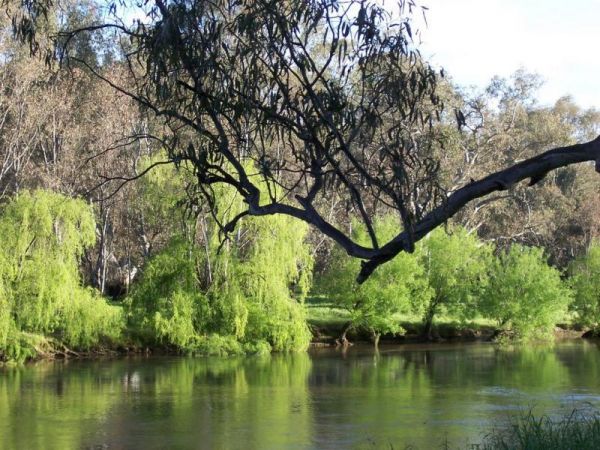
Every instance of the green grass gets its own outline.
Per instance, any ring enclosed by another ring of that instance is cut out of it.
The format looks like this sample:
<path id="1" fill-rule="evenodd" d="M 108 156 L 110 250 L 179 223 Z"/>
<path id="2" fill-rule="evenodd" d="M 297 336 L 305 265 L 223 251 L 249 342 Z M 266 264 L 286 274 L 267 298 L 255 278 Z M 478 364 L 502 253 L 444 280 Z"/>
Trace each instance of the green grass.
<path id="1" fill-rule="evenodd" d="M 306 302 L 308 321 L 311 325 L 329 328 L 333 327 L 334 328 L 340 327 L 350 319 L 350 313 L 345 309 L 337 307 L 337 305 L 326 298 L 322 297 L 310 297 Z"/>
<path id="2" fill-rule="evenodd" d="M 495 429 L 486 435 L 481 445 L 472 447 L 484 450 L 506 450 L 510 449 L 533 450 L 572 450 L 600 449 L 600 415 L 596 412 L 590 415 L 576 410 L 569 415 L 558 420 L 553 420 L 547 416 L 537 417 L 530 413 L 504 429 Z"/>
<path id="3" fill-rule="evenodd" d="M 325 297 L 309 297 L 306 302 L 308 321 L 309 325 L 313 328 L 319 329 L 323 333 L 337 337 L 338 333 L 342 328 L 350 319 L 350 313 L 346 309 L 338 307 L 336 303 Z M 495 328 L 495 322 L 489 319 L 477 318 L 467 321 L 462 321 L 458 318 L 441 314 L 434 322 L 434 326 L 440 335 L 446 337 L 451 337 L 456 335 L 460 330 L 469 329 L 476 331 L 482 331 L 489 332 Z M 407 334 L 415 335 L 420 333 L 422 322 L 422 318 L 417 315 L 411 314 L 399 314 L 395 316 L 405 330 Z"/>

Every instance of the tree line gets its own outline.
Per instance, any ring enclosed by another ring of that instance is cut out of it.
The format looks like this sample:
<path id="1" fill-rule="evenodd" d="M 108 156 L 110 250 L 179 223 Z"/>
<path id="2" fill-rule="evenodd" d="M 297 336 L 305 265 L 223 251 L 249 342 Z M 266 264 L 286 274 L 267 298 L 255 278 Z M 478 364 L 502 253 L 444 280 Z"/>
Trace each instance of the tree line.
<path id="1" fill-rule="evenodd" d="M 490 124 L 485 99 L 454 103 L 448 93 L 445 71 L 434 69 L 419 53 L 417 35 L 412 16 L 426 11 L 412 0 L 401 0 L 395 9 L 361 1 L 318 0 L 281 2 L 270 0 L 218 0 L 210 2 L 191 0 L 156 0 L 146 6 L 128 2 L 80 2 L 56 4 L 48 0 L 33 0 L 24 4 L 2 1 L 14 35 L 34 55 L 49 63 L 80 69 L 148 114 L 159 128 L 144 128 L 128 135 L 135 142 L 151 140 L 165 149 L 169 163 L 187 162 L 195 173 L 194 196 L 209 206 L 215 204 L 214 187 L 223 184 L 235 189 L 244 200 L 245 209 L 220 227 L 225 235 L 232 233 L 242 217 L 283 214 L 308 223 L 356 257 L 364 260 L 357 278 L 360 283 L 400 252 L 413 252 L 415 242 L 471 205 L 493 201 L 526 180 L 531 188 L 561 169 L 585 162 L 593 162 L 600 173 L 600 137 L 593 139 L 597 132 L 582 133 L 572 142 L 554 143 L 551 130 L 538 130 L 539 140 L 531 142 L 532 135 L 525 137 L 527 150 L 549 141 L 552 149 L 540 148 L 532 155 L 510 153 L 513 143 L 497 138 L 519 121 L 515 106 L 533 83 L 525 77 L 510 87 L 496 79 L 486 92 L 491 98 L 492 114 L 509 109 L 499 129 Z M 471 131 L 472 141 L 466 148 L 458 185 L 446 178 L 448 138 L 444 127 L 451 124 Z M 346 228 L 334 221 L 325 204 L 335 193 L 365 226 L 370 239 L 368 245 L 354 242 Z M 373 228 L 372 219 L 382 207 L 397 211 L 403 227 L 388 242 L 380 242 Z M 486 166 L 480 148 L 507 152 L 506 165 L 473 178 L 462 179 L 465 172 Z M 115 194 L 122 182 L 138 177 L 127 172 L 105 174 L 103 186 Z M 269 189 L 263 193 L 247 169 L 253 166 Z M 118 72 L 104 70 L 104 65 L 117 63 Z M 106 186 L 116 180 L 114 190 Z"/>
<path id="2" fill-rule="evenodd" d="M 223 242 L 218 236 L 218 227 L 211 219 L 198 226 L 197 218 L 186 218 L 177 234 L 172 235 L 164 247 L 150 258 L 126 295 L 114 300 L 102 295 L 98 289 L 84 286 L 79 268 L 82 254 L 94 247 L 97 232 L 93 205 L 47 190 L 23 191 L 4 204 L 0 218 L 3 237 L 0 264 L 0 356 L 6 360 L 23 360 L 44 356 L 68 356 L 86 352 L 153 349 L 207 355 L 219 355 L 306 350 L 311 338 L 304 303 L 307 294 L 324 295 L 349 312 L 350 320 L 343 332 L 342 341 L 350 327 L 369 332 L 376 346 L 382 334 L 402 335 L 401 314 L 411 313 L 421 315 L 423 336 L 431 339 L 434 320 L 441 313 L 464 321 L 476 317 L 494 320 L 500 340 L 550 339 L 557 323 L 568 319 L 597 331 L 600 324 L 600 300 L 597 285 L 600 281 L 600 245 L 594 242 L 587 253 L 571 261 L 564 273 L 549 264 L 543 249 L 516 244 L 501 250 L 458 225 L 437 229 L 420 242 L 414 252 L 401 254 L 360 285 L 353 280 L 358 262 L 335 247 L 318 272 L 314 272 L 315 252 L 308 239 L 308 229 L 283 216 L 246 219 L 235 242 Z M 169 166 L 144 179 L 164 202 L 171 187 L 179 185 L 182 173 Z M 218 196 L 225 214 L 234 214 L 240 200 L 235 192 L 223 191 Z M 375 221 L 375 232 L 383 234 L 397 230 L 397 218 L 389 215 Z M 368 239 L 365 230 L 358 225 L 353 231 L 355 240 Z M 170 216 L 180 209 L 177 200 L 163 213 Z"/>

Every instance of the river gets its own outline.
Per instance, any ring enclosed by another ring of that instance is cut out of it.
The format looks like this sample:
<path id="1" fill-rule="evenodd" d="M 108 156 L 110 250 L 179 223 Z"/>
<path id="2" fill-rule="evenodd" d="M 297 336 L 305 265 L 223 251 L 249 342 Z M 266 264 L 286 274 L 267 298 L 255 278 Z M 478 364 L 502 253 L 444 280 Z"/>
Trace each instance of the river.
<path id="1" fill-rule="evenodd" d="M 368 347 L 351 347 L 347 352 L 331 349 L 316 349 L 304 354 L 241 358 L 141 357 L 91 361 L 45 362 L 19 367 L 0 368 L 0 448 L 5 449 L 253 449 L 402 448 L 408 445 L 423 449 L 438 448 L 445 442 L 461 447 L 481 441 L 482 433 L 494 426 L 503 426 L 513 417 L 533 409 L 536 414 L 561 415 L 575 408 L 600 408 L 600 347 L 595 343 L 578 340 L 558 343 L 552 346 L 499 347 L 489 344 L 453 344 L 382 346 L 378 354 Z"/>

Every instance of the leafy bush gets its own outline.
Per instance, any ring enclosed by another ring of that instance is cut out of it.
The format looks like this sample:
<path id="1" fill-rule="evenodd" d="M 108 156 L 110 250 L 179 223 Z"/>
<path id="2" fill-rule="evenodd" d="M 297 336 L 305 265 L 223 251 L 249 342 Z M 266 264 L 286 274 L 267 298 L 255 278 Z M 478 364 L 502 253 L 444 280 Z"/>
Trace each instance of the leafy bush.
<path id="1" fill-rule="evenodd" d="M 418 307 L 423 315 L 424 335 L 431 337 L 433 323 L 435 316 L 441 313 L 453 315 L 462 319 L 473 317 L 477 311 L 477 303 L 487 284 L 487 275 L 492 256 L 491 247 L 481 242 L 475 233 L 468 233 L 464 228 L 454 227 L 447 231 L 442 228 L 437 228 L 416 245 L 417 251 L 424 270 L 424 275 L 432 292 L 428 299 Z"/>
<path id="2" fill-rule="evenodd" d="M 389 262 L 377 269 L 369 279 L 360 286 L 355 280 L 360 268 L 360 261 L 347 255 L 339 248 L 335 248 L 326 269 L 319 279 L 317 289 L 319 293 L 326 295 L 342 307 L 349 311 L 352 325 L 370 331 L 376 343 L 381 334 L 388 333 L 398 334 L 404 332 L 396 315 L 406 312 L 428 300 L 430 293 L 423 269 L 419 262 L 417 254 L 401 253 Z M 375 220 L 374 225 L 379 240 L 388 240 L 397 234 L 400 226 L 398 221 L 392 215 Z M 353 237 L 357 242 L 366 244 L 369 239 L 367 232 L 362 227 L 353 227 Z"/>
<path id="3" fill-rule="evenodd" d="M 561 279 L 560 272 L 548 264 L 542 249 L 513 245 L 510 250 L 501 254 L 492 267 L 488 289 L 480 304 L 482 312 L 499 323 L 500 330 L 516 339 L 549 338 L 556 323 L 563 318 L 572 297 L 570 290 Z"/>

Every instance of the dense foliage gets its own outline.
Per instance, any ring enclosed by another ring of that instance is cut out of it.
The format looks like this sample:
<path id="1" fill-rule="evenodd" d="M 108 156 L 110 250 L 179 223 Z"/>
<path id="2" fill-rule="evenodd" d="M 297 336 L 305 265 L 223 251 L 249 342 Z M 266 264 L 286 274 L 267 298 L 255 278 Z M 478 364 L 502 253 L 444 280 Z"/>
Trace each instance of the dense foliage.
<path id="1" fill-rule="evenodd" d="M 130 325 L 140 342 L 146 345 L 166 345 L 181 350 L 202 353 L 240 353 L 244 351 L 281 351 L 306 349 L 310 338 L 304 315 L 302 302 L 309 288 L 312 269 L 312 257 L 305 242 L 307 229 L 292 222 L 289 218 L 277 216 L 245 219 L 234 241 L 221 242 L 215 219 L 207 218 L 200 211 L 197 216 L 182 219 L 182 227 L 165 248 L 150 259 L 139 282 L 135 286 L 125 303 Z M 186 174 L 166 166 L 146 181 L 149 191 L 167 197 L 174 192 L 174 185 L 183 185 Z M 222 221 L 238 213 L 240 200 L 235 191 L 225 189 L 216 194 Z"/>
<path id="2" fill-rule="evenodd" d="M 586 254 L 572 262 L 570 266 L 571 278 L 574 295 L 574 301 L 572 307 L 578 316 L 578 320 L 583 324 L 590 327 L 597 333 L 600 323 L 600 247 L 596 241 L 588 250 Z"/>
<path id="3" fill-rule="evenodd" d="M 402 255 L 373 276 L 375 281 L 357 285 L 352 282 L 357 263 L 334 252 L 330 262 L 317 284 L 317 292 L 328 296 L 350 312 L 351 326 L 366 328 L 375 336 L 402 332 L 399 315 L 418 314 L 422 319 L 422 332 L 424 337 L 432 339 L 435 317 L 440 314 L 463 322 L 476 317 L 490 319 L 497 323 L 497 336 L 512 340 L 549 339 L 556 324 L 567 317 L 567 309 L 572 299 L 571 291 L 558 270 L 549 265 L 542 249 L 524 247 L 516 244 L 494 256 L 492 246 L 483 242 L 473 233 L 469 233 L 463 228 L 455 227 L 449 230 L 439 229 L 433 232 L 417 245 L 415 253 Z M 377 230 L 385 230 L 386 225 L 393 227 L 395 222 L 389 217 L 377 223 Z M 575 277 L 581 287 L 586 279 Z"/>
<path id="4" fill-rule="evenodd" d="M 458 227 L 448 231 L 437 229 L 418 244 L 422 249 L 419 256 L 429 286 L 432 291 L 430 298 L 419 306 L 423 310 L 424 334 L 430 338 L 435 316 L 441 312 L 463 318 L 474 315 L 476 311 L 475 303 L 484 291 L 487 281 L 491 252 L 491 248 L 480 241 L 474 233 L 469 233 L 463 228 Z"/>
<path id="5" fill-rule="evenodd" d="M 313 257 L 306 239 L 308 230 L 282 215 L 242 219 L 236 239 L 222 241 L 216 220 L 198 210 L 194 215 L 179 214 L 178 226 L 170 225 L 171 240 L 151 257 L 124 301 L 126 331 L 121 307 L 109 305 L 96 289 L 83 286 L 78 268 L 79 261 L 95 240 L 96 228 L 92 209 L 86 203 L 47 191 L 23 192 L 5 205 L 0 216 L 0 231 L 9 238 L 2 242 L 0 281 L 2 307 L 0 311 L 0 345 L 5 359 L 21 359 L 70 347 L 78 351 L 118 345 L 130 345 L 204 354 L 228 354 L 306 349 L 310 338 L 303 301 L 312 286 Z M 435 315 L 442 314 L 464 320 L 477 316 L 494 319 L 504 337 L 515 339 L 547 338 L 557 322 L 564 318 L 572 296 L 558 270 L 548 265 L 542 249 L 514 245 L 494 258 L 491 247 L 461 227 L 436 230 L 418 244 L 414 253 L 404 253 L 380 269 L 370 281 L 359 285 L 353 280 L 358 262 L 334 248 L 325 267 L 317 273 L 314 292 L 326 296 L 351 314 L 344 333 L 351 327 L 369 332 L 376 345 L 381 335 L 402 334 L 401 318 L 409 314 L 422 316 L 424 336 L 431 338 Z M 156 217 L 177 215 L 179 201 L 176 186 L 185 185 L 186 170 L 165 166 L 144 181 L 147 191 L 168 200 L 162 210 L 141 200 L 141 209 L 151 208 Z M 573 263 L 572 281 L 579 299 L 574 308 L 593 325 L 589 299 L 596 291 L 589 284 L 593 276 L 595 247 L 584 258 Z M 234 215 L 239 198 L 234 191 L 223 190 L 218 195 L 223 216 Z M 389 214 L 373 222 L 375 231 L 385 237 L 399 226 Z M 358 225 L 353 231 L 356 241 L 369 239 L 365 230 Z"/>
<path id="6" fill-rule="evenodd" d="M 367 329 L 376 343 L 382 333 L 395 334 L 403 332 L 398 315 L 402 313 L 408 313 L 429 300 L 431 293 L 417 254 L 403 253 L 380 269 L 368 280 L 360 285 L 356 283 L 355 278 L 360 262 L 354 258 L 344 255 L 340 249 L 335 249 L 328 265 L 318 282 L 317 289 L 318 293 L 329 297 L 350 312 L 350 326 Z M 389 238 L 398 229 L 399 223 L 390 215 L 374 222 L 376 233 L 383 239 Z M 357 226 L 353 231 L 353 237 L 358 242 L 363 242 L 369 239 L 364 227 Z"/>
<path id="7" fill-rule="evenodd" d="M 503 252 L 495 262 L 491 273 L 488 288 L 481 300 L 481 312 L 498 321 L 500 330 L 512 334 L 521 339 L 547 336 L 551 334 L 555 325 L 564 317 L 571 299 L 571 291 L 561 279 L 561 272 L 547 264 L 547 258 L 541 249 L 513 245 L 509 251 Z"/>
<path id="8" fill-rule="evenodd" d="M 241 196 L 243 215 L 258 216 L 283 214 L 309 224 L 342 246 L 348 254 L 365 260 L 358 276 L 361 282 L 400 252 L 413 250 L 415 243 L 453 218 L 507 245 L 513 240 L 533 240 L 556 247 L 558 262 L 564 265 L 570 251 L 584 249 L 577 239 L 552 239 L 557 230 L 589 239 L 584 225 L 562 213 L 587 208 L 580 203 L 581 184 L 573 182 L 573 176 L 587 173 L 574 165 L 599 159 L 598 112 L 582 110 L 565 97 L 552 106 L 537 105 L 534 95 L 540 81 L 520 71 L 510 81 L 494 78 L 485 91 L 462 91 L 420 55 L 413 16 L 427 10 L 410 0 L 400 0 L 395 7 L 359 0 L 318 0 L 275 2 L 269 0 L 157 1 L 146 4 L 109 2 L 103 11 L 95 1 L 65 7 L 49 0 L 33 0 L 23 3 L 3 2 L 15 36 L 38 56 L 45 50 L 49 61 L 54 58 L 90 77 L 84 89 L 99 84 L 134 104 L 130 117 L 116 119 L 121 139 L 88 158 L 88 162 L 119 148 L 128 163 L 105 167 L 96 191 L 119 192 L 126 181 L 140 177 L 136 162 L 141 154 L 161 148 L 175 166 L 185 161 L 193 170 L 194 200 L 214 209 L 218 190 L 226 185 Z M 394 238 L 380 243 L 371 222 L 379 212 L 395 212 L 402 224 Z M 339 219 L 361 221 L 370 236 L 368 246 L 357 243 Z M 502 199 L 505 208 L 488 221 L 488 203 Z M 234 232 L 239 219 L 220 224 L 225 235 Z M 42 139 L 45 165 L 56 160 Z M 103 221 L 108 222 L 111 208 L 106 204 Z M 89 112 L 107 113 L 93 105 Z M 6 52 L 9 63 L 19 59 Z M 98 194 L 98 202 L 105 203 L 106 197 Z M 56 138 L 53 126 L 46 131 Z M 519 211 L 515 221 L 511 210 Z M 9 182 L 18 191 L 19 183 Z"/>
<path id="9" fill-rule="evenodd" d="M 105 28 L 60 35 L 59 48 L 72 70 L 46 66 L 9 38 L 8 32 L 0 34 L 0 112 L 0 192 L 2 237 L 0 245 L 0 346 L 3 355 L 43 353 L 59 344 L 82 350 L 109 344 L 156 346 L 199 353 L 302 349 L 310 340 L 302 300 L 312 288 L 312 266 L 316 266 L 316 292 L 327 296 L 350 314 L 350 326 L 367 331 L 376 342 L 381 334 L 403 333 L 399 317 L 408 314 L 421 317 L 423 333 L 429 337 L 440 314 L 460 321 L 474 317 L 493 318 L 519 338 L 538 334 L 524 329 L 537 301 L 549 302 L 535 326 L 547 331 L 552 320 L 559 320 L 568 297 L 557 283 L 559 276 L 538 253 L 516 257 L 514 244 L 542 248 L 552 266 L 561 269 L 570 264 L 576 321 L 593 328 L 599 327 L 597 250 L 589 245 L 600 236 L 600 182 L 591 165 L 571 166 L 552 172 L 530 187 L 518 182 L 487 198 L 469 203 L 440 230 L 416 236 L 418 221 L 460 189 L 494 172 L 550 149 L 593 138 L 600 128 L 600 113 L 582 109 L 566 96 L 550 106 L 536 103 L 539 77 L 520 70 L 509 79 L 494 78 L 484 90 L 464 89 L 437 75 L 415 52 L 409 13 L 393 18 L 377 5 L 355 4 L 363 19 L 356 21 L 350 10 L 339 11 L 339 19 L 318 12 L 335 8 L 336 2 L 218 2 L 212 4 L 174 1 L 165 10 L 154 4 L 146 25 L 120 31 L 135 33 L 117 49 Z M 411 253 L 402 253 L 373 272 L 372 280 L 359 287 L 353 280 L 364 265 L 343 253 L 357 254 L 394 239 L 403 228 L 409 237 L 424 238 Z M 61 24 L 82 30 L 101 19 L 93 3 L 46 10 L 52 32 Z M 527 284 L 526 258 L 553 289 L 523 300 L 504 280 Z M 169 26 L 179 22 L 185 35 L 199 18 L 216 26 L 201 37 L 193 33 L 177 48 Z M 493 287 L 499 285 L 510 294 L 510 307 L 502 307 Z M 345 247 L 335 247 L 303 222 L 311 222 Z M 214 7 L 237 4 L 226 15 L 212 14 Z M 213 96 L 189 80 L 207 83 Z M 240 34 L 247 38 L 245 45 L 232 46 Z M 123 334 L 121 308 L 124 304 L 127 329 Z M 10 15 L 19 5 L 8 5 Z M 3 30 L 11 24 L 2 17 Z M 398 58 L 381 58 L 391 52 Z"/>
<path id="10" fill-rule="evenodd" d="M 43 341 L 31 335 L 44 336 L 79 349 L 87 349 L 100 345 L 104 339 L 118 340 L 122 327 L 122 318 L 120 308 L 109 305 L 95 290 L 83 286 L 78 266 L 84 250 L 95 243 L 95 224 L 92 208 L 81 200 L 70 199 L 47 191 L 23 192 L 5 205 L 0 214 L 0 234 L 4 237 L 0 243 L 0 285 L 2 289 L 2 312 L 0 316 L 1 351 L 9 358 L 19 359 L 39 351 L 35 344 Z"/>

